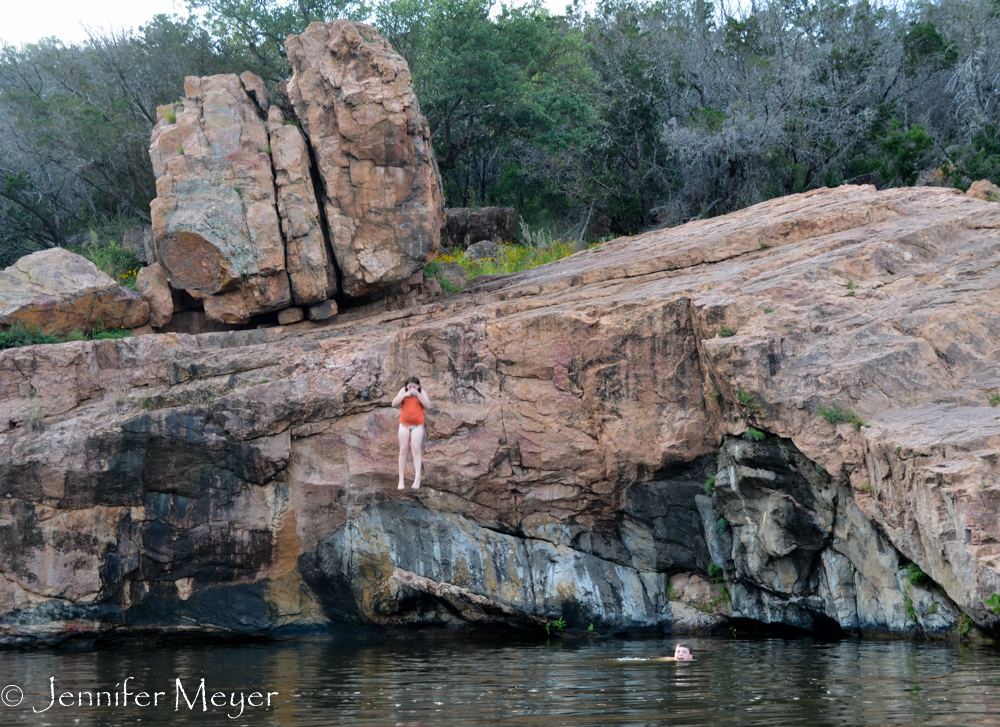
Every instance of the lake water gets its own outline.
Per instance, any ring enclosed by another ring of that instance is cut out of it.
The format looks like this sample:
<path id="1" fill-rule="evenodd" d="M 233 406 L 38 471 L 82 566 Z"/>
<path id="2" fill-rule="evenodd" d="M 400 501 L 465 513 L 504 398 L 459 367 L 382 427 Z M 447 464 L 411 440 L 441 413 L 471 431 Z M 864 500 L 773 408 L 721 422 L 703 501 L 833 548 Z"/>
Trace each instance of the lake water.
<path id="1" fill-rule="evenodd" d="M 0 652 L 0 697 L 10 705 L 23 695 L 17 706 L 0 705 L 0 725 L 202 725 L 295 726 L 364 725 L 379 726 L 512 725 L 810 725 L 1000 725 L 1000 652 L 993 648 L 896 641 L 820 641 L 809 639 L 686 639 L 694 648 L 696 661 L 682 664 L 641 661 L 672 653 L 674 640 L 573 639 L 538 644 L 412 637 L 374 644 L 305 643 L 101 648 L 87 651 L 45 650 Z M 87 694 L 101 691 L 102 706 L 87 706 Z M 147 707 L 132 705 L 137 692 L 147 692 Z M 128 676 L 128 706 L 123 706 L 120 685 Z M 53 677 L 58 703 L 36 714 L 49 704 Z M 197 691 L 205 679 L 204 704 Z"/>

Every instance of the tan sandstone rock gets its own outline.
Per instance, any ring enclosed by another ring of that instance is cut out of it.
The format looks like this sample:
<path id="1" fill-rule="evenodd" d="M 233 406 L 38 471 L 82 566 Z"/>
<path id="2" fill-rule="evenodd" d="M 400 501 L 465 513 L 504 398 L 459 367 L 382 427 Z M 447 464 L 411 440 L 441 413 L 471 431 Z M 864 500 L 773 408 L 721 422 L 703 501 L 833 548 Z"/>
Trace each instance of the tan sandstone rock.
<path id="1" fill-rule="evenodd" d="M 279 312 L 278 317 L 278 321 L 280 325 L 289 325 L 304 320 L 305 316 L 305 311 L 299 307 L 290 307 Z"/>
<path id="2" fill-rule="evenodd" d="M 319 303 L 337 293 L 337 281 L 333 264 L 328 255 L 315 194 L 314 181 L 311 175 L 309 150 L 298 126 L 286 123 L 281 110 L 272 106 L 269 112 L 269 129 L 280 216 L 286 242 L 286 262 L 293 300 L 298 305 Z"/>
<path id="3" fill-rule="evenodd" d="M 248 276 L 268 276 L 285 272 L 284 247 L 278 218 L 270 158 L 267 151 L 270 142 L 261 113 L 238 76 L 230 74 L 202 78 L 187 77 L 183 107 L 175 106 L 160 107 L 150 146 L 150 155 L 157 180 L 157 197 L 151 205 L 157 260 L 164 266 L 174 286 L 208 295 L 234 289 Z"/>
<path id="4" fill-rule="evenodd" d="M 294 75 L 287 84 L 288 97 L 313 149 L 326 196 L 321 202 L 325 207 L 334 254 L 341 273 L 344 293 L 357 297 L 406 279 L 437 254 L 443 217 L 443 199 L 427 121 L 420 112 L 406 61 L 370 26 L 339 19 L 329 24 L 313 23 L 300 35 L 287 38 L 286 47 Z"/>
<path id="5" fill-rule="evenodd" d="M 174 303 L 165 270 L 158 262 L 154 264 L 140 269 L 136 277 L 136 290 L 144 295 L 149 302 L 150 308 L 149 322 L 153 327 L 161 328 L 169 323 L 173 315 Z"/>
<path id="6" fill-rule="evenodd" d="M 121 287 L 86 258 L 60 248 L 54 248 L 24 256 L 0 273 L 0 327 L 5 329 L 19 322 L 32 327 L 38 326 L 46 334 L 69 333 L 74 330 L 85 331 L 95 326 L 111 329 L 136 327 L 145 324 L 150 314 L 149 302 L 140 294 Z"/>

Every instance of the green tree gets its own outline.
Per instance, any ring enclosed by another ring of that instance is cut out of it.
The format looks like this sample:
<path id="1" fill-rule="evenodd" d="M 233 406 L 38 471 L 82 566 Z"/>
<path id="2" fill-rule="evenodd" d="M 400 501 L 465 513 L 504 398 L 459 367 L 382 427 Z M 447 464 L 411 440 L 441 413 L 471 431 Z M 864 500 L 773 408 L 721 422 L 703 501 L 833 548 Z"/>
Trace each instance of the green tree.
<path id="1" fill-rule="evenodd" d="M 287 35 L 301 33 L 311 22 L 325 22 L 340 18 L 363 20 L 371 14 L 371 8 L 365 0 L 296 0 L 287 4 L 276 0 L 188 0 L 188 8 L 192 13 L 201 14 L 208 29 L 219 44 L 224 54 L 241 62 L 244 70 L 250 70 L 271 82 L 276 82 L 288 76 L 290 72 L 284 45 Z"/>

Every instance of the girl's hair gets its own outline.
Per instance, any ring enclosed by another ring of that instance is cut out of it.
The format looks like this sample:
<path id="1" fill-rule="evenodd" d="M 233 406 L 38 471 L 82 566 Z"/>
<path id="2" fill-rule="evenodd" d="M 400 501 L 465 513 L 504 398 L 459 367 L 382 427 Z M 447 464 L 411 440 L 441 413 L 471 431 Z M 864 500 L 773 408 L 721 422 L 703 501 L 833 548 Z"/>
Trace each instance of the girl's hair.
<path id="1" fill-rule="evenodd" d="M 414 376 L 410 376 L 403 385 L 405 389 L 409 384 L 414 383 L 418 386 L 418 390 L 422 391 L 419 378 Z"/>

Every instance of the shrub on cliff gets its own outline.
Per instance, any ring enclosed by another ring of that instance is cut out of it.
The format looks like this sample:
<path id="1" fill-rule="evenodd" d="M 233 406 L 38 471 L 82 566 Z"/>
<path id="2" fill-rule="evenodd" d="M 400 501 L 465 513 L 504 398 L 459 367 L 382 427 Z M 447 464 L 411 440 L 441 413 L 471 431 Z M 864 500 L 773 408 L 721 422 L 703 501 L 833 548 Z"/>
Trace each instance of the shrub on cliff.
<path id="1" fill-rule="evenodd" d="M 102 231 L 104 235 L 95 230 L 91 229 L 89 233 L 90 240 L 87 244 L 68 247 L 69 250 L 88 259 L 121 286 L 134 290 L 136 277 L 142 265 L 135 252 L 123 246 L 121 241 L 123 231 L 121 221 L 110 230 L 106 228 Z"/>

